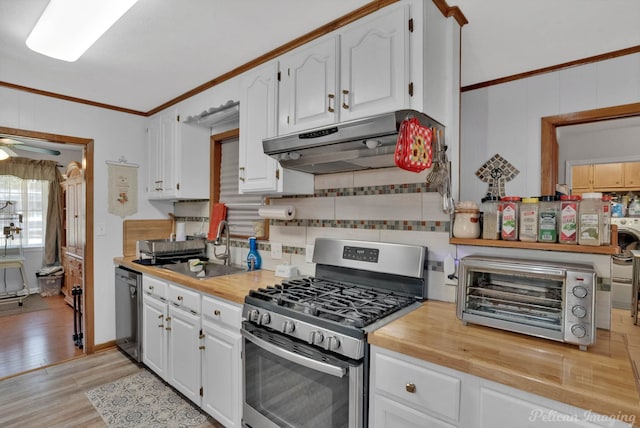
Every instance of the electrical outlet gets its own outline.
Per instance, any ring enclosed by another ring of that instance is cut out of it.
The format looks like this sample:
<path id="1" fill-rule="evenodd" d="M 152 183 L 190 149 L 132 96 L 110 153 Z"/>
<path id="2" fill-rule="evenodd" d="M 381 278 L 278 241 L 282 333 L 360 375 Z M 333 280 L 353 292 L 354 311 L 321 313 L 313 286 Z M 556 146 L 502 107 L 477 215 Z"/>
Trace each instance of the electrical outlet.
<path id="1" fill-rule="evenodd" d="M 306 245 L 305 254 L 305 262 L 310 263 L 314 262 L 313 261 L 313 259 L 314 245 Z"/>
<path id="2" fill-rule="evenodd" d="M 275 260 L 279 260 L 282 259 L 282 243 L 276 243 L 272 242 L 270 243 L 271 253 L 271 258 Z"/>

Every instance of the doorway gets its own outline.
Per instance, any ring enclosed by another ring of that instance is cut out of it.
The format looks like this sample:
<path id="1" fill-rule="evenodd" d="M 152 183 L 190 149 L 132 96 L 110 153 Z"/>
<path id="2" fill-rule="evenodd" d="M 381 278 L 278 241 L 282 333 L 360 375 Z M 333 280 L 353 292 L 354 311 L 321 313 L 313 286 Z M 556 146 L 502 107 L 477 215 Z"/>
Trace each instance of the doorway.
<path id="1" fill-rule="evenodd" d="M 69 145 L 81 148 L 82 152 L 82 164 L 85 172 L 84 176 L 85 184 L 84 188 L 85 216 L 84 280 L 84 309 L 83 313 L 84 337 L 84 352 L 89 355 L 95 351 L 94 325 L 94 257 L 93 227 L 94 209 L 93 195 L 94 181 L 94 140 L 70 136 L 46 133 L 35 131 L 4 127 L 0 127 L 0 133 L 10 137 L 13 136 L 17 138 L 21 137 L 40 141 L 63 147 Z"/>

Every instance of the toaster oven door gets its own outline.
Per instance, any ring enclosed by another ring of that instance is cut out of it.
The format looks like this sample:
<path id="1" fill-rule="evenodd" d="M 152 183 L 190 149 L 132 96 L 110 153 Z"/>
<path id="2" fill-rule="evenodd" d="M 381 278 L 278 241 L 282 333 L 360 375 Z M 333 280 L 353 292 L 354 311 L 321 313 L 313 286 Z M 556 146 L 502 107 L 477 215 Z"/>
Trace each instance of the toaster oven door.
<path id="1" fill-rule="evenodd" d="M 541 337 L 585 345 L 593 343 L 593 337 L 595 330 L 593 321 L 595 272 L 591 271 L 569 271 L 551 263 L 501 260 L 467 257 L 462 260 L 457 310 L 459 318 L 466 322 L 470 322 Z"/>

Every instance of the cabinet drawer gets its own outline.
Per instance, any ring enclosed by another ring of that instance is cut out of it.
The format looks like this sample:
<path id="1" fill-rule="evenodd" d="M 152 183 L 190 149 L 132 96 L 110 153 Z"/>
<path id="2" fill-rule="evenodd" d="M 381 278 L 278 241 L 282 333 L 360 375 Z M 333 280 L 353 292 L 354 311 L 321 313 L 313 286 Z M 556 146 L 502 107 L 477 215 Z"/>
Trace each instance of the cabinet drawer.
<path id="1" fill-rule="evenodd" d="M 437 415 L 441 415 L 454 421 L 458 421 L 459 415 L 461 388 L 461 380 L 457 378 L 434 371 L 407 361 L 395 359 L 387 355 L 375 353 L 375 383 L 376 393 L 382 393 L 402 402 Z"/>
<path id="2" fill-rule="evenodd" d="M 242 310 L 241 306 L 236 305 L 208 296 L 203 296 L 202 303 L 202 313 L 205 318 L 211 321 L 221 323 L 235 330 L 240 329 L 241 325 L 242 316 L 241 312 Z"/>
<path id="3" fill-rule="evenodd" d="M 158 279 L 144 275 L 143 278 L 143 291 L 144 293 L 158 297 L 166 301 L 167 295 L 167 283 Z"/>
<path id="4" fill-rule="evenodd" d="M 169 302 L 174 306 L 189 310 L 197 314 L 200 314 L 200 293 L 173 284 L 169 284 L 168 294 Z"/>

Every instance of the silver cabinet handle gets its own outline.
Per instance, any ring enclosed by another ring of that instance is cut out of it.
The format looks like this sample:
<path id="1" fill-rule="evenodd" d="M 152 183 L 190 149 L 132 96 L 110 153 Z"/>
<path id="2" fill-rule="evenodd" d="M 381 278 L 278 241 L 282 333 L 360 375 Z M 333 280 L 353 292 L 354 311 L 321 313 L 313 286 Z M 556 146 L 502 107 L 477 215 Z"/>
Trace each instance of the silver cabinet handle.
<path id="1" fill-rule="evenodd" d="M 328 102 L 328 112 L 329 112 L 333 113 L 335 110 L 335 94 L 333 94 L 329 93 L 328 96 L 329 101 Z"/>

